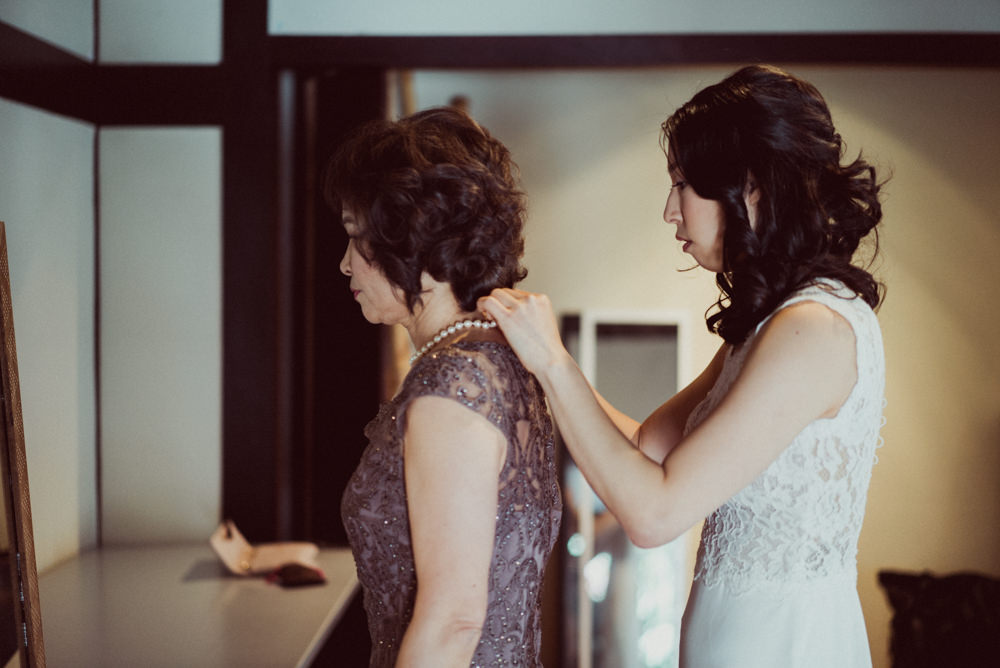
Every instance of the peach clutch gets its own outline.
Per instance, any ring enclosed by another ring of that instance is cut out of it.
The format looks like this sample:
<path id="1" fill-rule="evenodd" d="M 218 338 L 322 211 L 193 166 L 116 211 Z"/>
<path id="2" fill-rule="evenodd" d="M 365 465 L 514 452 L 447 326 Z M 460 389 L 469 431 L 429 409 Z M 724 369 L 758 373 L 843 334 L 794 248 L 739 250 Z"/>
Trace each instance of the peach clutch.
<path id="1" fill-rule="evenodd" d="M 315 560 L 319 552 L 318 546 L 310 542 L 279 542 L 251 545 L 239 531 L 231 520 L 226 520 L 214 531 L 209 540 L 214 551 L 229 571 L 237 575 L 262 575 L 271 573 L 284 566 L 296 563 L 316 569 Z"/>

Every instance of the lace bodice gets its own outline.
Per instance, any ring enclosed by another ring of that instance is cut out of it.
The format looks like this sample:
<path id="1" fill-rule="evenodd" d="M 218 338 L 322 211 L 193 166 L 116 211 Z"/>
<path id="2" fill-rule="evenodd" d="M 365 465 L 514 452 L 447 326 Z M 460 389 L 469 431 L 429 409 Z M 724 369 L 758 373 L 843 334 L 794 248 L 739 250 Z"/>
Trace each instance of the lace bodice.
<path id="1" fill-rule="evenodd" d="M 552 425 L 539 384 L 523 367 L 509 347 L 493 341 L 461 342 L 422 357 L 412 368 L 396 397 L 383 405 L 364 432 L 370 441 L 342 499 L 341 514 L 356 561 L 373 645 L 370 667 L 393 667 L 404 632 L 412 616 L 417 584 L 409 531 L 402 446 L 407 406 L 417 397 L 430 395 L 451 398 L 488 419 L 507 436 L 507 456 L 499 478 L 496 533 L 490 571 L 487 615 L 472 666 L 518 665 L 530 668 L 540 665 L 540 596 L 544 568 L 556 540 L 561 514 L 561 499 L 556 468 Z"/>
<path id="2" fill-rule="evenodd" d="M 856 552 L 876 449 L 880 442 L 884 396 L 884 357 L 879 323 L 870 307 L 838 282 L 824 281 L 796 292 L 775 311 L 801 301 L 817 301 L 841 315 L 852 325 L 856 339 L 857 382 L 836 417 L 810 422 L 764 472 L 706 519 L 694 577 L 708 587 L 723 583 L 735 594 L 764 586 L 779 586 L 839 575 L 856 579 Z M 704 420 L 720 401 L 739 374 L 754 337 L 763 326 L 763 321 L 749 339 L 731 352 L 714 387 L 688 418 L 688 432 Z"/>

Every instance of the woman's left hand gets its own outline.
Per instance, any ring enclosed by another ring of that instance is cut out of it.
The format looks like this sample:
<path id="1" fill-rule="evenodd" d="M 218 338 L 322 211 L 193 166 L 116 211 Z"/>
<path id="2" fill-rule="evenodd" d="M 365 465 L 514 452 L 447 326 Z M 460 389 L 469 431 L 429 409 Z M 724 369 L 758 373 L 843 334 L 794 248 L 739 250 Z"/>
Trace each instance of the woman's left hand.
<path id="1" fill-rule="evenodd" d="M 526 369 L 538 376 L 552 366 L 566 360 L 570 356 L 563 345 L 551 302 L 546 295 L 509 288 L 494 289 L 490 295 L 479 299 L 478 307 L 483 313 L 496 322 Z"/>

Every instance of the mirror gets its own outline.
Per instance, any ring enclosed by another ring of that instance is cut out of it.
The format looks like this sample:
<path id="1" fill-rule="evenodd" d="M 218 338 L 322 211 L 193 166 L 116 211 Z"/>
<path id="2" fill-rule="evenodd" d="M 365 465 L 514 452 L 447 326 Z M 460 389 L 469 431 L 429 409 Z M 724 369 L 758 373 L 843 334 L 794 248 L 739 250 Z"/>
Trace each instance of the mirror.
<path id="1" fill-rule="evenodd" d="M 563 458 L 562 488 L 564 493 L 562 599 L 562 666 L 580 668 L 612 668 L 620 665 L 641 668 L 677 668 L 679 657 L 679 629 L 692 571 L 691 557 L 697 544 L 697 531 L 654 549 L 635 548 L 613 516 L 593 492 L 569 456 Z M 610 403 L 632 417 L 643 418 L 657 408 L 661 397 L 672 395 L 689 377 L 686 361 L 690 359 L 687 313 L 676 312 L 587 309 L 562 316 L 561 332 L 565 343 L 586 377 Z"/>
<path id="2" fill-rule="evenodd" d="M 2 417 L 0 432 L 0 450 L 2 454 L 2 504 L 6 520 L 0 527 L 0 556 L 3 562 L 0 568 L 0 665 L 16 666 L 19 658 L 21 667 L 40 668 L 45 667 L 37 576 L 34 547 L 15 341 L 5 226 L 0 221 L 0 345 L 0 402 Z"/>

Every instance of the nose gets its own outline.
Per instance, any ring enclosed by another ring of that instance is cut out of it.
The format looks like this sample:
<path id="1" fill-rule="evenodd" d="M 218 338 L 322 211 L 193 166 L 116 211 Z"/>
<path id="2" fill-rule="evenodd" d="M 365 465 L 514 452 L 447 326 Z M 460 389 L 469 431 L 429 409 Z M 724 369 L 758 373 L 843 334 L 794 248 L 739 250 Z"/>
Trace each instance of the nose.
<path id="1" fill-rule="evenodd" d="M 342 274 L 349 277 L 352 275 L 350 267 L 350 255 L 352 250 L 350 241 L 349 241 L 339 265 L 339 268 Z"/>
<path id="2" fill-rule="evenodd" d="M 663 218 L 666 223 L 671 224 L 679 224 L 680 218 L 679 201 L 680 197 L 677 192 L 677 188 L 670 188 L 663 212 Z"/>

